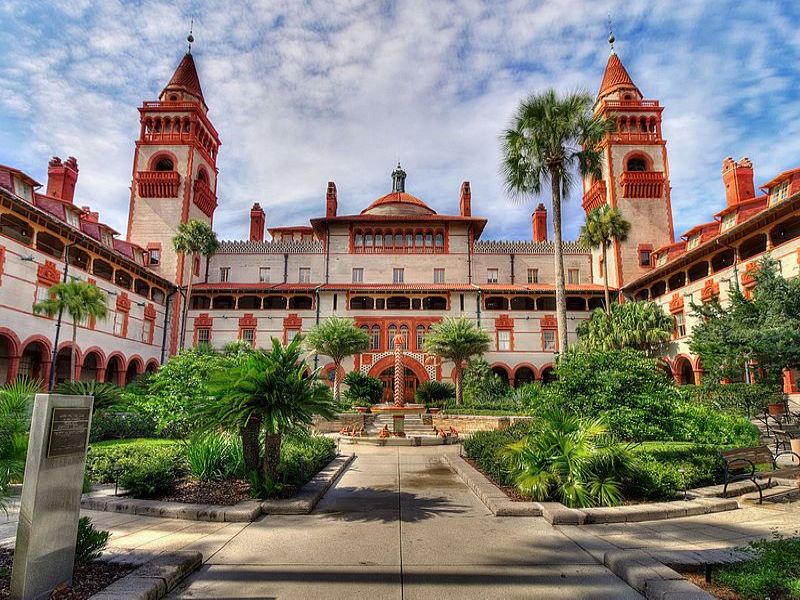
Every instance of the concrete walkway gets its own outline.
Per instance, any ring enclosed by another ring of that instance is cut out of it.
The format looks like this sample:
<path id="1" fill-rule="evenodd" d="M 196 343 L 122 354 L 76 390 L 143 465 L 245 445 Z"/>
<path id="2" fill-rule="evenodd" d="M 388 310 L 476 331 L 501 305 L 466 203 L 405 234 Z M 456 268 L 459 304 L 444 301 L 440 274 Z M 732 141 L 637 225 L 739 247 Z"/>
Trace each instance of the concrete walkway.
<path id="1" fill-rule="evenodd" d="M 356 460 L 323 499 L 311 516 L 269 516 L 244 528 L 216 553 L 170 597 L 175 598 L 324 598 L 328 599 L 517 598 L 612 598 L 621 600 L 641 597 L 565 535 L 538 518 L 497 519 L 441 460 L 441 453 L 456 448 L 379 448 L 359 446 Z"/>

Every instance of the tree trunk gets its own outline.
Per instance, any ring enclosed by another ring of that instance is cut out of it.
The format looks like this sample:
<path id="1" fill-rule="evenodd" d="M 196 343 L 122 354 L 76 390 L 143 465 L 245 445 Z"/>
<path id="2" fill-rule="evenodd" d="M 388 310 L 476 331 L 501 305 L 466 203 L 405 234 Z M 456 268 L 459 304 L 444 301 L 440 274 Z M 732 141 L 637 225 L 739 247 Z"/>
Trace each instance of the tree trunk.
<path id="1" fill-rule="evenodd" d="M 281 443 L 282 434 L 268 433 L 265 437 L 264 448 L 263 473 L 267 482 L 277 483 L 279 478 L 279 470 Z"/>
<path id="2" fill-rule="evenodd" d="M 566 305 L 565 282 L 563 256 L 561 213 L 560 175 L 551 168 L 551 184 L 554 239 L 554 253 L 556 284 L 556 313 L 559 345 L 558 350 L 561 354 L 565 353 L 568 347 Z"/>
<path id="3" fill-rule="evenodd" d="M 72 381 L 75 380 L 76 366 L 76 350 L 77 328 L 77 321 L 73 316 L 72 331 L 72 345 L 70 351 L 70 372 L 69 376 L 68 381 Z"/>
<path id="4" fill-rule="evenodd" d="M 610 298 L 608 278 L 607 248 L 605 242 L 602 243 L 603 267 L 604 291 L 605 305 L 606 313 L 609 315 L 611 311 L 610 306 Z"/>
<path id="5" fill-rule="evenodd" d="M 194 271 L 194 263 L 195 255 L 192 253 L 190 261 L 188 277 L 187 291 L 182 313 L 181 333 L 180 350 L 184 350 L 186 330 L 186 322 L 188 314 L 188 310 L 191 297 L 192 288 Z M 186 266 L 184 263 L 184 273 L 186 270 Z"/>
<path id="6" fill-rule="evenodd" d="M 463 401 L 462 382 L 462 370 L 460 364 L 456 363 L 454 370 L 455 372 L 455 383 L 456 405 L 461 406 Z"/>
<path id="7" fill-rule="evenodd" d="M 334 401 L 338 404 L 340 399 L 340 384 L 339 363 L 334 360 L 334 370 L 333 393 L 333 397 Z"/>
<path id="8" fill-rule="evenodd" d="M 261 426 L 261 419 L 258 417 L 251 417 L 245 426 L 240 427 L 240 435 L 242 442 L 244 463 L 247 471 L 257 471 L 260 463 L 260 455 L 259 438 Z"/>

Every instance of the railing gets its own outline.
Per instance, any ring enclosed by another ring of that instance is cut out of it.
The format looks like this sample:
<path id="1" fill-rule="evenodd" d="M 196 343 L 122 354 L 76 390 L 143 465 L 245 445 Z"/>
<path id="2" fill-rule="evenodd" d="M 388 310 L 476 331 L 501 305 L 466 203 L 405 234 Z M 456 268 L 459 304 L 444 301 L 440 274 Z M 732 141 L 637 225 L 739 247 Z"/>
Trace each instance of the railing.
<path id="1" fill-rule="evenodd" d="M 604 180 L 599 180 L 594 183 L 584 195 L 582 206 L 587 214 L 592 210 L 600 207 L 604 205 L 606 201 L 606 185 Z"/>
<path id="2" fill-rule="evenodd" d="M 212 216 L 217 204 L 215 196 L 208 184 L 199 179 L 194 182 L 194 202 L 203 213 L 210 217 Z"/>
<path id="3" fill-rule="evenodd" d="M 626 198 L 658 198 L 663 195 L 664 181 L 664 176 L 663 172 L 648 171 L 624 171 L 621 176 L 620 181 L 622 189 L 622 195 Z"/>
<path id="4" fill-rule="evenodd" d="M 199 105 L 195 102 L 175 101 L 147 101 L 143 102 L 143 108 L 161 108 L 180 109 L 193 108 Z"/>
<path id="5" fill-rule="evenodd" d="M 633 143 L 637 144 L 644 143 L 654 143 L 659 141 L 660 139 L 658 134 L 654 132 L 623 132 L 618 131 L 611 133 L 609 137 L 612 142 L 623 143 Z"/>
<path id="6" fill-rule="evenodd" d="M 180 181 L 180 176 L 178 172 L 174 171 L 139 171 L 137 175 L 139 196 L 145 198 L 172 198 L 177 197 Z"/>
<path id="7" fill-rule="evenodd" d="M 640 100 L 631 99 L 627 100 L 604 100 L 604 105 L 608 107 L 618 108 L 621 107 L 658 107 L 660 103 L 656 100 Z"/>

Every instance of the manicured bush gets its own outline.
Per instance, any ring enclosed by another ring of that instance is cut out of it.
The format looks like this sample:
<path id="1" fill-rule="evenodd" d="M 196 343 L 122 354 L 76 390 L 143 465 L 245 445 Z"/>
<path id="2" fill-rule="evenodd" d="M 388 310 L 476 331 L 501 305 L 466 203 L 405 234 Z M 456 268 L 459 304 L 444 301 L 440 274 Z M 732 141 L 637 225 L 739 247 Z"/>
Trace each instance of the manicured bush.
<path id="1" fill-rule="evenodd" d="M 475 462 L 480 469 L 502 485 L 513 485 L 513 481 L 510 475 L 507 464 L 501 453 L 508 445 L 521 439 L 530 432 L 532 424 L 528 422 L 521 422 L 503 430 L 479 431 L 464 439 L 463 446 L 466 456 Z"/>
<path id="2" fill-rule="evenodd" d="M 139 462 L 148 460 L 152 457 L 165 457 L 173 464 L 176 474 L 182 474 L 185 470 L 182 460 L 183 449 L 180 443 L 170 440 L 148 439 L 134 439 L 93 443 L 87 456 L 86 469 L 93 483 L 114 483 L 116 479 Z"/>
<path id="3" fill-rule="evenodd" d="M 761 384 L 734 383 L 722 384 L 710 381 L 699 386 L 682 386 L 681 391 L 685 399 L 694 403 L 710 407 L 731 414 L 746 416 L 762 415 L 769 403 L 783 402 L 783 393 L 773 387 Z"/>
<path id="4" fill-rule="evenodd" d="M 202 481 L 225 479 L 236 477 L 245 477 L 245 472 L 242 445 L 239 437 L 224 433 L 210 432 L 194 436 L 186 443 L 185 452 L 187 464 L 192 475 Z"/>
<path id="5" fill-rule="evenodd" d="M 694 404 L 687 402 L 680 402 L 675 405 L 673 417 L 674 421 L 673 438 L 677 441 L 684 441 L 698 443 L 711 443 L 719 446 L 732 447 L 748 447 L 760 444 L 760 433 L 757 427 L 745 417 L 723 413 L 716 408 Z"/>
<path id="6" fill-rule="evenodd" d="M 633 448 L 634 464 L 634 471 L 630 479 L 626 482 L 625 496 L 650 500 L 670 500 L 678 496 L 686 489 L 716 484 L 722 482 L 722 463 L 718 447 L 706 445 L 677 442 L 648 442 Z"/>
<path id="7" fill-rule="evenodd" d="M 122 470 L 119 477 L 119 486 L 129 492 L 134 498 L 147 498 L 164 494 L 170 492 L 186 471 L 183 460 L 178 459 L 174 453 L 167 450 L 153 452 L 133 460 L 122 460 L 118 463 Z"/>
<path id="8" fill-rule="evenodd" d="M 712 577 L 712 581 L 732 588 L 742 598 L 748 600 L 758 600 L 766 598 L 779 599 L 800 599 L 800 538 L 783 538 L 776 535 L 774 540 L 763 540 L 752 543 L 749 549 L 756 555 L 753 559 L 715 571 Z"/>
<path id="9" fill-rule="evenodd" d="M 152 437 L 156 435 L 156 422 L 150 415 L 142 412 L 122 412 L 105 410 L 95 411 L 92 417 L 90 439 L 91 443 L 112 439 L 128 439 Z"/>
<path id="10" fill-rule="evenodd" d="M 78 532 L 76 542 L 76 546 L 75 563 L 82 564 L 97 559 L 105 548 L 111 535 L 109 531 L 98 530 L 94 527 L 88 517 L 80 517 L 78 525 Z"/>
<path id="11" fill-rule="evenodd" d="M 344 382 L 348 387 L 342 394 L 351 406 L 367 406 L 381 402 L 384 391 L 384 383 L 379 379 L 363 374 L 358 371 L 352 371 L 346 375 Z"/>
<path id="12" fill-rule="evenodd" d="M 298 434 L 285 437 L 282 444 L 279 470 L 282 483 L 286 485 L 301 486 L 308 482 L 312 477 L 329 463 L 336 456 L 336 447 L 332 438 L 321 436 L 314 436 L 303 434 Z"/>
<path id="13" fill-rule="evenodd" d="M 431 407 L 437 407 L 442 408 L 452 401 L 455 406 L 455 387 L 452 383 L 436 381 L 434 380 L 421 383 L 416 389 L 415 398 L 415 402 Z"/>

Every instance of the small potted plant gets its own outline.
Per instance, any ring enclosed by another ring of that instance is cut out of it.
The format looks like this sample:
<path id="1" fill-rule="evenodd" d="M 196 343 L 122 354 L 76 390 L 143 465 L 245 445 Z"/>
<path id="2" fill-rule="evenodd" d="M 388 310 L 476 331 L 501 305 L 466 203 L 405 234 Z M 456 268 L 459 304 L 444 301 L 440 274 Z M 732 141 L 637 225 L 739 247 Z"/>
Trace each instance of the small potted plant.
<path id="1" fill-rule="evenodd" d="M 785 404 L 782 400 L 781 402 L 772 402 L 767 405 L 767 410 L 769 415 L 775 417 L 780 417 L 784 416 L 785 412 Z"/>

